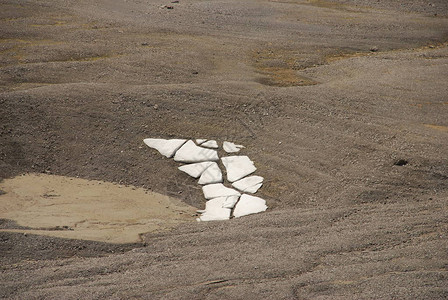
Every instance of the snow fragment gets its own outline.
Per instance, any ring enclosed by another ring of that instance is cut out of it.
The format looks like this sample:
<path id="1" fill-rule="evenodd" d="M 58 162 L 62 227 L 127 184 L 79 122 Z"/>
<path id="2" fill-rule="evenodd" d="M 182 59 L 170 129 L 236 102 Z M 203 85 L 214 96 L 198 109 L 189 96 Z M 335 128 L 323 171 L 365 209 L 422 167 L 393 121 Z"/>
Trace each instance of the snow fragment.
<path id="1" fill-rule="evenodd" d="M 206 199 L 210 199 L 219 197 L 236 196 L 240 196 L 239 192 L 233 189 L 225 187 L 222 183 L 217 183 L 215 184 L 210 184 L 203 186 L 203 192 Z"/>
<path id="2" fill-rule="evenodd" d="M 197 178 L 202 175 L 205 170 L 213 164 L 213 162 L 199 162 L 201 163 L 197 163 L 189 164 L 178 167 L 178 169 L 182 171 L 195 178 Z"/>
<path id="3" fill-rule="evenodd" d="M 236 205 L 233 214 L 235 218 L 251 214 L 253 214 L 265 211 L 267 209 L 266 202 L 264 199 L 257 197 L 245 194 L 243 194 L 240 198 L 240 199 Z"/>
<path id="4" fill-rule="evenodd" d="M 202 147 L 212 148 L 216 149 L 219 148 L 218 143 L 217 144 L 216 140 L 209 140 L 201 144 Z"/>
<path id="5" fill-rule="evenodd" d="M 223 146 L 224 151 L 228 152 L 226 153 L 230 153 L 239 152 L 245 146 L 241 145 L 238 145 L 231 142 L 224 141 Z"/>
<path id="6" fill-rule="evenodd" d="M 263 178 L 263 177 L 254 175 L 256 176 L 249 176 L 234 182 L 232 184 L 233 187 L 243 192 L 254 193 L 262 186 Z"/>
<path id="7" fill-rule="evenodd" d="M 229 156 L 227 157 L 222 157 L 221 159 L 223 163 L 226 168 L 227 174 L 227 178 L 230 182 L 234 182 L 254 172 L 256 169 L 253 162 L 246 156 Z"/>
<path id="8" fill-rule="evenodd" d="M 143 140 L 146 145 L 159 151 L 160 153 L 168 158 L 171 158 L 174 154 L 186 141 L 185 139 L 171 139 L 167 140 L 167 139 L 148 138 Z"/>
<path id="9" fill-rule="evenodd" d="M 223 178 L 222 173 L 217 163 L 216 162 L 212 162 L 210 166 L 203 172 L 200 178 L 198 183 L 201 184 L 206 184 L 219 183 L 223 181 Z"/>
<path id="10" fill-rule="evenodd" d="M 223 220 L 227 220 L 230 218 L 231 210 L 230 208 L 223 207 L 224 202 L 226 201 L 226 197 L 219 197 L 210 200 L 206 202 L 205 212 L 196 220 L 201 221 L 206 221 Z"/>

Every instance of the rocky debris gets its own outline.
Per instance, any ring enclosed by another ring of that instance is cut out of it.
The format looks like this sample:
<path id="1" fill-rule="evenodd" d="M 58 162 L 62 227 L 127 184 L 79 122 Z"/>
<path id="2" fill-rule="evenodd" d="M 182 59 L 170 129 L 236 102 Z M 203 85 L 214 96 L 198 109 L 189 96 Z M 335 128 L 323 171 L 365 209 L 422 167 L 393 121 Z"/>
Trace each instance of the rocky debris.
<path id="1" fill-rule="evenodd" d="M 399 159 L 395 161 L 394 164 L 396 166 L 403 166 L 409 163 L 408 162 L 408 161 L 404 159 Z"/>

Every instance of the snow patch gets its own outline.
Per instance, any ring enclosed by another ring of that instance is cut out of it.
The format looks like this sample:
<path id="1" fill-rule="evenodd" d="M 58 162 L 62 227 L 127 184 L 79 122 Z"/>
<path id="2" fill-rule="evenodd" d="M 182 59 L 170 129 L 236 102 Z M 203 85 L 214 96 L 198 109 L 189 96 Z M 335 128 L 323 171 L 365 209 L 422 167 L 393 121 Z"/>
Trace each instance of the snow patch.
<path id="1" fill-rule="evenodd" d="M 203 186 L 202 190 L 206 199 L 210 199 L 214 198 L 232 196 L 240 196 L 241 194 L 237 191 L 233 189 L 225 187 L 222 183 L 218 183 L 214 184 L 211 184 Z"/>
<path id="2" fill-rule="evenodd" d="M 198 183 L 203 185 L 223 182 L 223 178 L 222 173 L 217 163 L 216 162 L 212 162 L 210 166 L 203 172 L 200 178 Z"/>
<path id="3" fill-rule="evenodd" d="M 189 140 L 177 151 L 174 157 L 174 160 L 180 162 L 191 163 L 207 161 L 215 161 L 219 160 L 219 158 L 216 150 L 208 149 L 197 146 L 193 141 Z"/>
<path id="4" fill-rule="evenodd" d="M 233 187 L 241 191 L 241 192 L 256 193 L 261 186 L 263 181 L 263 177 L 254 175 L 256 176 L 249 176 L 234 182 L 232 184 Z"/>
<path id="5" fill-rule="evenodd" d="M 234 182 L 254 172 L 256 169 L 253 162 L 246 156 L 230 156 L 226 157 L 222 157 L 221 159 L 226 169 L 227 173 L 227 178 L 230 182 Z"/>
<path id="6" fill-rule="evenodd" d="M 209 221 L 222 220 L 226 220 L 230 219 L 231 211 L 231 209 L 229 208 L 224 207 L 224 202 L 226 201 L 227 197 L 218 197 L 220 198 L 215 198 L 210 200 L 206 202 L 205 212 L 196 220 L 201 221 Z"/>
<path id="7" fill-rule="evenodd" d="M 228 153 L 232 153 L 239 152 L 245 146 L 241 145 L 238 145 L 231 142 L 224 141 L 223 146 L 224 151 L 226 151 Z"/>
<path id="8" fill-rule="evenodd" d="M 171 158 L 174 154 L 186 141 L 185 139 L 169 139 L 171 140 L 163 139 L 152 138 L 148 138 L 143 140 L 146 145 L 159 151 L 160 153 L 168 158 Z"/>
<path id="9" fill-rule="evenodd" d="M 197 163 L 184 165 L 177 168 L 180 170 L 195 178 L 197 178 L 202 175 L 203 172 L 214 163 L 212 162 L 200 162 L 202 163 Z"/>
<path id="10" fill-rule="evenodd" d="M 201 144 L 199 144 L 203 147 L 218 149 L 219 148 L 218 143 L 214 140 L 209 140 L 205 142 Z"/>
<path id="11" fill-rule="evenodd" d="M 266 202 L 264 199 L 257 197 L 245 194 L 243 194 L 240 198 L 239 202 L 236 205 L 233 214 L 235 218 L 251 214 L 253 214 L 265 211 L 267 209 Z"/>

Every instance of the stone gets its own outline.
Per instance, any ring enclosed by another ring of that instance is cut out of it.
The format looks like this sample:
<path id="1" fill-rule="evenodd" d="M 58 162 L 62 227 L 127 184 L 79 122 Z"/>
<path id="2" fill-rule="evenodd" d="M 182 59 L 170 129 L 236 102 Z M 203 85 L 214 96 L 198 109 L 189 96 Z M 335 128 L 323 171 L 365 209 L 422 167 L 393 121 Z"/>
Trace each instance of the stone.
<path id="1" fill-rule="evenodd" d="M 185 139 L 169 139 L 171 140 L 163 139 L 152 138 L 148 138 L 143 140 L 146 145 L 159 151 L 160 153 L 168 158 L 171 158 L 176 152 L 176 151 L 184 145 L 186 141 Z"/>
<path id="2" fill-rule="evenodd" d="M 223 182 L 223 178 L 222 173 L 217 163 L 215 162 L 211 162 L 211 164 L 201 175 L 198 183 L 203 185 Z"/>
<path id="3" fill-rule="evenodd" d="M 192 163 L 207 161 L 217 161 L 219 158 L 216 150 L 208 149 L 197 146 L 193 141 L 189 140 L 177 151 L 174 157 L 174 160 L 179 162 Z"/>
<path id="4" fill-rule="evenodd" d="M 207 141 L 207 139 L 196 139 L 196 143 L 197 145 L 201 145 L 203 143 Z"/>
<path id="5" fill-rule="evenodd" d="M 226 220 L 230 219 L 231 211 L 231 209 L 223 206 L 227 198 L 228 197 L 219 197 L 210 200 L 206 202 L 205 212 L 196 220 L 201 221 L 209 221 L 222 220 Z"/>
<path id="6" fill-rule="evenodd" d="M 221 159 L 226 169 L 227 173 L 227 178 L 229 182 L 233 182 L 238 180 L 254 172 L 256 169 L 253 162 L 246 156 L 229 156 L 227 157 L 222 157 Z"/>
<path id="7" fill-rule="evenodd" d="M 249 176 L 239 180 L 232 183 L 232 186 L 242 192 L 254 193 L 258 191 L 258 189 L 262 186 L 263 178 L 263 177 L 254 175 L 256 176 Z"/>
<path id="8" fill-rule="evenodd" d="M 224 151 L 226 151 L 228 153 L 232 153 L 239 152 L 245 146 L 235 144 L 231 142 L 224 141 L 223 146 Z"/>
<path id="9" fill-rule="evenodd" d="M 232 196 L 240 196 L 241 194 L 237 191 L 231 188 L 229 188 L 225 187 L 222 183 L 217 183 L 215 184 L 210 184 L 203 186 L 202 190 L 206 199 L 210 199 L 214 198 Z"/>
<path id="10" fill-rule="evenodd" d="M 212 148 L 216 149 L 219 148 L 218 143 L 217 144 L 216 140 L 209 140 L 201 144 L 202 147 Z"/>
<path id="11" fill-rule="evenodd" d="M 207 168 L 211 166 L 214 162 L 199 162 L 201 163 L 196 163 L 184 165 L 177 168 L 180 170 L 195 178 L 199 178 Z"/>
<path id="12" fill-rule="evenodd" d="M 264 199 L 257 197 L 245 194 L 243 194 L 240 198 L 240 199 L 236 205 L 233 214 L 233 216 L 237 218 L 243 216 L 257 213 L 265 211 L 267 209 L 266 202 Z"/>

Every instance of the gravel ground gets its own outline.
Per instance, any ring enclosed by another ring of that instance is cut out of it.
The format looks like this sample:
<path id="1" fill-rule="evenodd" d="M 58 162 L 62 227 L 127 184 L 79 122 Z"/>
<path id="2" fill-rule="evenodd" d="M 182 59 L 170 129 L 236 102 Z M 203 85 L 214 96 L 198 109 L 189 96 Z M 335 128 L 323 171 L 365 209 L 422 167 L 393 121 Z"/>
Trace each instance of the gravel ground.
<path id="1" fill-rule="evenodd" d="M 179 1 L 47 1 L 3 1 L 0 5 L 0 179 L 31 172 L 99 180 L 137 186 L 177 198 L 200 209 L 205 203 L 194 179 L 176 170 L 177 164 L 142 145 L 143 137 L 227 139 L 246 146 L 243 152 L 255 161 L 259 175 L 266 178 L 264 187 L 256 194 L 268 200 L 269 212 L 228 221 L 184 225 L 170 232 L 146 235 L 144 243 L 122 245 L 0 232 L 1 268 L 0 297 L 21 299 L 50 298 L 79 299 L 141 298 L 156 299 L 444 299 L 448 297 L 447 205 L 448 193 L 448 43 L 447 1 L 373 1 L 356 0 L 334 1 Z M 2 220 L 0 228 L 16 225 L 10 220 Z"/>

